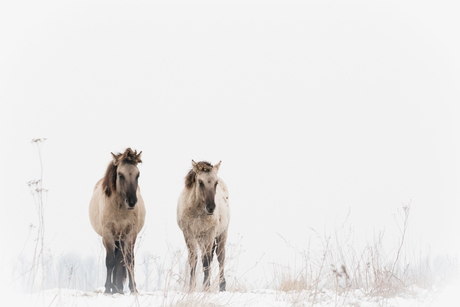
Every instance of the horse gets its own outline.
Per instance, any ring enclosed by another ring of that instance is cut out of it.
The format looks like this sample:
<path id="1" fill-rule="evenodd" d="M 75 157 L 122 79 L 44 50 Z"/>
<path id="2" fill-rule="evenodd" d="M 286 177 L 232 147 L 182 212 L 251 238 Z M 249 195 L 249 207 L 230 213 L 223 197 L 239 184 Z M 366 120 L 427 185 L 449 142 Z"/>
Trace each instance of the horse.
<path id="1" fill-rule="evenodd" d="M 144 224 L 146 211 L 138 183 L 140 174 L 137 164 L 142 162 L 141 157 L 141 152 L 133 151 L 128 147 L 123 154 L 112 154 L 112 160 L 108 166 L 104 177 L 97 182 L 89 206 L 89 215 L 92 227 L 102 238 L 106 253 L 106 262 L 107 274 L 105 286 L 105 293 L 123 293 L 123 286 L 126 280 L 127 270 L 129 271 L 129 289 L 132 294 L 137 293 L 134 275 L 134 247 L 137 236 Z"/>
<path id="2" fill-rule="evenodd" d="M 190 292 L 194 291 L 196 283 L 197 245 L 201 251 L 204 274 L 203 286 L 205 291 L 209 291 L 210 285 L 210 280 L 209 275 L 214 252 L 216 252 L 219 264 L 219 270 L 220 280 L 219 287 L 220 291 L 226 291 L 226 281 L 224 275 L 225 247 L 230 217 L 228 194 L 228 189 L 224 181 L 220 178 L 217 175 L 221 162 L 213 166 L 208 162 L 203 161 L 197 163 L 192 160 L 192 168 L 185 178 L 185 185 L 179 197 L 177 209 L 177 222 L 183 233 L 188 251 L 188 260 L 190 267 Z"/>

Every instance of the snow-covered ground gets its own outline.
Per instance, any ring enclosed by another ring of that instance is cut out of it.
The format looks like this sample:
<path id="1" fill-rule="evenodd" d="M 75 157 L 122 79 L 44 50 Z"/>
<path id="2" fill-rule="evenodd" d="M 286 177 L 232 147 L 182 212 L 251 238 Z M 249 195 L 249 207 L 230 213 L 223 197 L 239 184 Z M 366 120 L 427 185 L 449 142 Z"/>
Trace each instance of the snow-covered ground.
<path id="1" fill-rule="evenodd" d="M 418 288 L 412 288 L 407 295 L 390 298 L 376 296 L 372 297 L 366 296 L 359 290 L 347 291 L 340 294 L 330 290 L 314 292 L 286 292 L 270 290 L 255 290 L 245 293 L 230 292 L 216 293 L 208 293 L 196 292 L 192 294 L 175 291 L 140 292 L 137 296 L 127 294 L 106 295 L 102 293 L 102 288 L 92 292 L 66 289 L 57 289 L 47 290 L 39 294 L 29 295 L 9 293 L 4 297 L 4 301 L 10 304 L 2 306 L 68 306 L 103 307 L 108 306 L 115 307 L 138 306 L 252 306 L 256 307 L 269 306 L 365 306 L 396 306 L 400 307 L 419 306 L 430 306 L 441 307 L 460 306 L 459 297 L 459 286 L 447 286 L 443 291 L 430 291 Z"/>

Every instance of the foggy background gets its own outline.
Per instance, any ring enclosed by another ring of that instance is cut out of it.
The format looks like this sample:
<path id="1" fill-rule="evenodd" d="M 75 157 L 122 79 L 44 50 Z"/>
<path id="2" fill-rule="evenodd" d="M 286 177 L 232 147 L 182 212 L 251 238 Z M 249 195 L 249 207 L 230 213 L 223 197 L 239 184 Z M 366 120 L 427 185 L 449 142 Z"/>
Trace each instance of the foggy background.
<path id="1" fill-rule="evenodd" d="M 293 252 L 281 236 L 300 249 L 306 249 L 314 229 L 320 233 L 337 230 L 346 219 L 360 241 L 373 240 L 375 234 L 385 230 L 387 249 L 396 248 L 399 233 L 394 216 L 403 205 L 411 204 L 409 232 L 412 246 L 437 255 L 457 255 L 459 248 L 460 125 L 459 121 L 460 55 L 458 4 L 453 1 L 387 1 L 378 3 L 367 1 L 195 1 L 147 1 L 126 3 L 119 1 L 63 1 L 31 2 L 4 1 L 0 5 L 0 112 L 2 214 L 0 214 L 2 267 L 9 267 L 18 254 L 33 256 L 33 232 L 27 240 L 30 224 L 37 225 L 37 216 L 27 182 L 40 176 L 38 154 L 31 138 L 48 138 L 43 147 L 43 187 L 48 189 L 45 216 L 45 242 L 55 257 L 71 254 L 98 258 L 101 240 L 89 224 L 88 207 L 94 185 L 103 176 L 112 152 L 123 152 L 126 147 L 143 151 L 139 182 L 147 211 L 143 239 L 138 255 L 148 252 L 164 257 L 169 246 L 186 247 L 176 221 L 176 205 L 192 160 L 222 161 L 219 175 L 229 186 L 231 213 L 229 241 L 242 247 L 238 265 L 243 273 L 261 258 L 263 263 L 290 261 Z M 253 279 L 264 279 L 255 269 Z"/>

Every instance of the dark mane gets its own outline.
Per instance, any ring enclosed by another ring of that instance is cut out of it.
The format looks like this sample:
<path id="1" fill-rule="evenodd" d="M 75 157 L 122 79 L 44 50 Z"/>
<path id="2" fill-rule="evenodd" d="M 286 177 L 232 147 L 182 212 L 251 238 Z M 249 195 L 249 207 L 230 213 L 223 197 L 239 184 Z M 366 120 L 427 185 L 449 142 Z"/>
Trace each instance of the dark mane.
<path id="1" fill-rule="evenodd" d="M 196 180 L 196 173 L 193 168 L 188 172 L 188 173 L 185 178 L 185 184 L 187 188 L 191 188 Z M 197 168 L 199 172 L 208 172 L 212 170 L 213 166 L 209 162 L 205 161 L 201 161 L 201 162 L 196 163 L 196 168 Z"/>
<path id="2" fill-rule="evenodd" d="M 108 197 L 112 196 L 111 195 L 116 189 L 117 167 L 119 164 L 126 163 L 137 165 L 139 163 L 143 163 L 140 157 L 142 152 L 137 153 L 137 150 L 133 151 L 131 148 L 127 148 L 123 154 L 119 153 L 115 154 L 112 154 L 113 160 L 108 166 L 104 177 L 102 182 L 102 186 L 103 190 Z"/>
<path id="3" fill-rule="evenodd" d="M 102 186 L 103 190 L 108 197 L 110 197 L 112 193 L 116 190 L 116 182 L 117 170 L 117 166 L 112 163 L 114 162 L 110 162 L 108 166 L 104 177 L 102 182 Z"/>

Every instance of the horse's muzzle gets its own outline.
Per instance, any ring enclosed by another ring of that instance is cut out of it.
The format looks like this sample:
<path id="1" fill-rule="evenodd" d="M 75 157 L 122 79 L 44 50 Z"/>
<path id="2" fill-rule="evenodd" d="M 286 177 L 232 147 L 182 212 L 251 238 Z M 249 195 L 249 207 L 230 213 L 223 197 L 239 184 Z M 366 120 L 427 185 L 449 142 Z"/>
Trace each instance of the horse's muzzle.
<path id="1" fill-rule="evenodd" d="M 125 199 L 126 208 L 129 210 L 133 210 L 137 202 L 137 198 L 136 200 Z"/>

